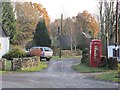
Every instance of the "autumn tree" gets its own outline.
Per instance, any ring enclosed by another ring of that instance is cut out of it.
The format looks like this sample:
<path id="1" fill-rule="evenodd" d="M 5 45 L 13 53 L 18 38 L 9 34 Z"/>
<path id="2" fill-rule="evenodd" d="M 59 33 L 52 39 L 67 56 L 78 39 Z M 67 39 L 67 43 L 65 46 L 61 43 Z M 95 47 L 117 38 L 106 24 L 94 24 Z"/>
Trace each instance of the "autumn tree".
<path id="1" fill-rule="evenodd" d="M 69 40 L 69 43 L 68 44 L 72 52 L 73 48 L 76 50 L 77 45 L 77 40 L 76 42 L 77 36 L 77 31 L 76 27 L 75 23 L 76 25 L 75 18 L 76 17 L 70 18 L 70 17 L 66 19 L 65 22 L 63 29 L 63 34 L 67 37 L 69 38 L 67 42 L 66 40 L 66 44 Z"/>
<path id="2" fill-rule="evenodd" d="M 48 31 L 50 31 L 49 27 L 50 19 L 47 11 L 46 8 L 45 8 L 40 4 L 34 3 L 32 4 L 34 7 L 35 8 L 42 14 L 45 21 L 45 23 L 48 29 Z"/>
<path id="3" fill-rule="evenodd" d="M 42 21 L 38 22 L 35 32 L 33 39 L 35 42 L 37 46 L 45 46 L 50 47 L 51 45 L 51 39 L 50 39 L 48 31 L 46 26 L 45 21 Z"/>
<path id="4" fill-rule="evenodd" d="M 83 17 L 82 13 L 78 13 L 78 15 L 76 17 L 76 24 L 78 28 L 79 26 L 80 31 L 85 32 L 87 31 L 88 25 L 87 20 Z"/>
<path id="5" fill-rule="evenodd" d="M 86 11 L 85 11 L 81 13 L 77 13 L 79 14 L 77 16 L 73 16 L 71 19 L 70 17 L 63 20 L 63 27 L 62 38 L 64 42 L 63 41 L 64 45 L 63 46 L 67 47 L 68 50 L 68 48 L 71 49 L 71 51 L 75 49 L 75 51 L 77 47 L 78 48 L 84 49 L 85 47 L 89 47 L 89 42 L 91 38 L 91 36 L 97 37 L 97 35 L 99 31 L 99 26 L 97 21 L 91 14 Z M 57 20 L 51 24 L 52 35 L 53 37 L 57 37 L 56 31 L 57 33 L 57 27 L 60 26 L 60 19 Z M 87 38 L 83 33 L 85 33 L 89 36 Z M 94 32 L 94 36 L 93 34 Z"/>
<path id="6" fill-rule="evenodd" d="M 39 17 L 38 11 L 31 6 L 30 3 L 26 2 L 23 3 L 17 2 L 15 4 L 16 15 L 17 17 L 17 34 L 19 34 L 15 37 L 19 39 L 20 37 L 21 39 L 22 40 L 18 40 L 14 43 L 18 44 L 25 43 L 23 42 L 27 40 L 25 39 L 29 39 L 33 37 L 33 33 L 35 30 L 36 25 L 37 27 L 37 23 L 40 18 Z"/>
<path id="7" fill-rule="evenodd" d="M 97 20 L 94 18 L 96 17 L 94 17 L 89 13 L 87 11 L 83 11 L 82 14 L 83 19 L 84 18 L 87 23 L 88 31 L 92 32 L 93 38 L 97 37 L 97 35 L 99 31 L 99 24 Z"/>
<path id="8" fill-rule="evenodd" d="M 115 42 L 115 25 L 116 19 L 115 21 L 116 17 L 116 12 L 114 8 L 115 2 L 112 0 L 109 1 L 99 2 L 99 5 L 100 9 L 99 7 L 100 15 L 100 27 L 101 25 L 100 30 L 100 37 L 101 35 L 100 39 L 102 40 L 103 46 L 103 47 L 107 47 L 108 45 L 116 43 Z M 104 56 L 106 53 L 104 53 L 104 52 L 108 50 L 103 50 L 103 51 Z"/>
<path id="9" fill-rule="evenodd" d="M 8 36 L 10 36 L 10 41 L 12 44 L 15 39 L 15 37 L 14 37 L 16 33 L 16 21 L 14 12 L 13 7 L 13 5 L 9 2 L 2 2 L 2 28 L 4 29 Z"/>
<path id="10" fill-rule="evenodd" d="M 30 40 L 30 43 L 33 37 L 33 34 L 35 31 L 37 24 L 40 20 L 43 21 L 41 20 L 45 20 L 48 25 L 50 20 L 48 14 L 45 8 L 40 4 L 29 2 L 16 2 L 14 3 L 15 7 L 16 14 L 17 20 L 17 33 L 16 37 L 17 39 L 15 43 L 21 45 L 19 44 L 24 45 L 26 45 Z M 18 39 L 21 38 L 21 40 Z"/>

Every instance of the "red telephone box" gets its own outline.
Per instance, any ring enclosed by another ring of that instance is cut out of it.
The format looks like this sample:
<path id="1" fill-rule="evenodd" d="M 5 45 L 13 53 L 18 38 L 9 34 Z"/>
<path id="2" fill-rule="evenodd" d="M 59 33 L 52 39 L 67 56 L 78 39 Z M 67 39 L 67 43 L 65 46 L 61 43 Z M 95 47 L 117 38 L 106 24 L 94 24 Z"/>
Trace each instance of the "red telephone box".
<path id="1" fill-rule="evenodd" d="M 93 39 L 90 43 L 90 58 L 89 65 L 92 67 L 96 67 L 100 65 L 100 60 L 102 53 L 102 45 L 101 40 L 94 39 L 94 41 Z"/>

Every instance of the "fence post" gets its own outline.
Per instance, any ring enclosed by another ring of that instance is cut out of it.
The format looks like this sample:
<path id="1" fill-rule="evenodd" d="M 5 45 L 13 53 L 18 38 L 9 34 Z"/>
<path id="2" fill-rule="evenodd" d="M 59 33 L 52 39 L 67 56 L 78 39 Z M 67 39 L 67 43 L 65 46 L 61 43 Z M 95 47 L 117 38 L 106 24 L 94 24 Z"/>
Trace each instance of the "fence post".
<path id="1" fill-rule="evenodd" d="M 2 63 L 2 69 L 4 72 L 5 68 L 5 60 L 3 58 Z"/>
<path id="2" fill-rule="evenodd" d="M 12 59 L 11 62 L 11 70 L 14 71 L 14 64 Z"/>

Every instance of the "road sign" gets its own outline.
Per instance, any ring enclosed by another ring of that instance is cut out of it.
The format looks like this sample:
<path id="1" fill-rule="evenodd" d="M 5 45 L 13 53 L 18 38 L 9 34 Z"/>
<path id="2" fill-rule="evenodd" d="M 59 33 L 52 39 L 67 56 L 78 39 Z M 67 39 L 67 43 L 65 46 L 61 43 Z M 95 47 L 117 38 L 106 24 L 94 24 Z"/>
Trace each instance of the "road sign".
<path id="1" fill-rule="evenodd" d="M 118 12 L 120 15 L 120 0 L 118 3 Z"/>

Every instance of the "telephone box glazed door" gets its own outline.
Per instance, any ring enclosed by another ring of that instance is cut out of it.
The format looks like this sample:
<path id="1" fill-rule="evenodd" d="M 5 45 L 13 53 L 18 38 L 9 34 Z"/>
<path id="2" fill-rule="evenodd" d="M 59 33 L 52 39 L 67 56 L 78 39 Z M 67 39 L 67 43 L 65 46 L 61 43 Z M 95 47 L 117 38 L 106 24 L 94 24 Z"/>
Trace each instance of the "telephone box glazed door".
<path id="1" fill-rule="evenodd" d="M 89 65 L 92 67 L 96 67 L 100 65 L 100 61 L 102 50 L 102 45 L 100 40 L 92 40 L 90 44 L 90 60 Z"/>

